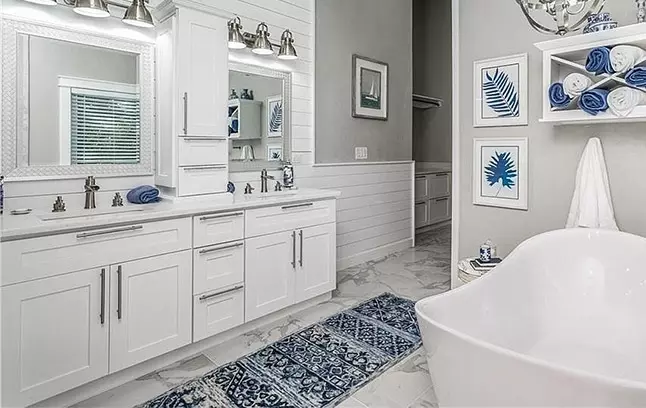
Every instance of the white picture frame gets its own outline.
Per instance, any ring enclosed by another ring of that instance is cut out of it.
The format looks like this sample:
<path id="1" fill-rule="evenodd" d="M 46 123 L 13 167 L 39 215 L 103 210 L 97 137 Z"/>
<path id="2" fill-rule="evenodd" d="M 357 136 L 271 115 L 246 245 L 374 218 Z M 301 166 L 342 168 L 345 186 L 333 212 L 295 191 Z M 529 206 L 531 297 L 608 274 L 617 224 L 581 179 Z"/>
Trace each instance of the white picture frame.
<path id="1" fill-rule="evenodd" d="M 528 122 L 528 54 L 524 53 L 505 57 L 474 61 L 474 127 L 527 126 Z"/>
<path id="2" fill-rule="evenodd" d="M 389 66 L 387 63 L 364 57 L 354 54 L 352 57 L 353 62 L 352 83 L 352 116 L 356 118 L 370 119 L 388 121 L 389 93 Z"/>
<path id="3" fill-rule="evenodd" d="M 267 160 L 271 162 L 272 161 L 281 161 L 283 157 L 283 149 L 282 145 L 278 144 L 271 144 L 267 145 Z"/>
<path id="4" fill-rule="evenodd" d="M 524 137 L 506 137 L 504 138 L 475 138 L 473 154 L 473 205 L 488 206 L 524 210 L 528 210 L 528 139 Z"/>
<path id="5" fill-rule="evenodd" d="M 283 98 L 280 94 L 276 96 L 268 97 L 266 101 L 267 129 L 267 137 L 271 138 L 276 137 L 282 137 L 283 133 L 284 111 Z"/>

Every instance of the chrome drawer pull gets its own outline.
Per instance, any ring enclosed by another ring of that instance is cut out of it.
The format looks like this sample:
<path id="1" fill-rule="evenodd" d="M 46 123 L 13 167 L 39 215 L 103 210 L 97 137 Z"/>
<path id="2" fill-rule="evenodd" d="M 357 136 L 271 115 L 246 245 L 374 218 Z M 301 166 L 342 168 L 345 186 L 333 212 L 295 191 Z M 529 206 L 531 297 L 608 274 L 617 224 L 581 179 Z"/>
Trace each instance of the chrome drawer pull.
<path id="1" fill-rule="evenodd" d="M 186 135 L 188 132 L 188 93 L 184 91 L 183 100 L 184 107 L 183 128 L 183 133 Z"/>
<path id="2" fill-rule="evenodd" d="M 442 198 L 438 199 L 435 200 L 436 204 L 438 202 L 448 201 L 449 199 L 447 196 L 446 198 Z"/>
<path id="3" fill-rule="evenodd" d="M 122 267 L 120 264 L 117 269 L 117 287 L 118 285 L 117 292 L 117 314 L 118 320 L 121 320 L 122 316 Z"/>
<path id="4" fill-rule="evenodd" d="M 209 166 L 189 167 L 184 167 L 183 170 L 186 171 L 192 171 L 207 170 L 211 170 L 215 169 L 216 170 L 221 169 L 225 169 L 228 167 L 225 165 L 215 165 L 213 166 Z"/>
<path id="5" fill-rule="evenodd" d="M 294 205 L 283 206 L 280 208 L 284 210 L 300 208 L 305 207 L 309 207 L 314 205 L 314 203 L 306 203 L 302 204 L 298 204 Z"/>
<path id="6" fill-rule="evenodd" d="M 244 245 L 243 242 L 238 242 L 238 243 L 227 245 L 216 247 L 205 249 L 200 250 L 198 254 L 206 254 L 219 251 L 222 250 L 235 248 L 240 247 Z"/>
<path id="7" fill-rule="evenodd" d="M 102 267 L 100 275 L 101 279 L 101 284 L 100 291 L 101 289 L 100 318 L 100 322 L 102 326 L 105 322 L 105 294 L 106 296 L 105 287 L 105 279 L 106 269 Z"/>
<path id="8" fill-rule="evenodd" d="M 92 237 L 123 232 L 128 232 L 140 230 L 144 229 L 143 225 L 137 225 L 133 226 L 120 228 L 104 231 L 91 232 L 78 234 L 76 235 L 77 239 L 80 239 Z"/>
<path id="9" fill-rule="evenodd" d="M 230 289 L 219 292 L 212 294 L 200 296 L 199 299 L 201 301 L 207 300 L 212 298 L 230 293 L 236 291 L 240 290 L 244 288 L 245 287 L 241 285 Z"/>
<path id="10" fill-rule="evenodd" d="M 292 232 L 293 250 L 293 258 L 291 263 L 294 270 L 296 267 L 296 232 L 294 231 Z"/>
<path id="11" fill-rule="evenodd" d="M 299 231 L 300 241 L 300 256 L 299 263 L 300 267 L 303 267 L 303 230 L 301 230 Z"/>
<path id="12" fill-rule="evenodd" d="M 445 173 L 447 172 L 443 173 L 436 173 L 435 176 L 438 177 L 448 176 L 449 173 Z"/>
<path id="13" fill-rule="evenodd" d="M 244 215 L 244 212 L 235 212 L 237 213 L 219 214 L 220 215 L 206 216 L 200 217 L 200 221 L 205 221 L 219 219 L 232 217 L 236 217 Z"/>

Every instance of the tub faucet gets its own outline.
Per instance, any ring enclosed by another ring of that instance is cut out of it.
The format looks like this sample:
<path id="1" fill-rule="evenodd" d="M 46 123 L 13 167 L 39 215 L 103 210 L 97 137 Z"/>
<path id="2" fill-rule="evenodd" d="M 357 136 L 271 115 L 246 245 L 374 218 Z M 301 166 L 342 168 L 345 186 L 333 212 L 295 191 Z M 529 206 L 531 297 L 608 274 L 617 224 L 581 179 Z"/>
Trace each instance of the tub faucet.
<path id="1" fill-rule="evenodd" d="M 274 180 L 274 177 L 269 175 L 266 169 L 262 169 L 261 174 L 261 193 L 267 193 L 268 191 L 268 187 L 267 180 L 272 179 L 270 180 Z"/>
<path id="2" fill-rule="evenodd" d="M 95 192 L 99 190 L 100 188 L 96 183 L 94 176 L 88 176 L 85 181 L 84 189 L 85 193 L 85 204 L 84 209 L 95 209 L 96 205 Z"/>

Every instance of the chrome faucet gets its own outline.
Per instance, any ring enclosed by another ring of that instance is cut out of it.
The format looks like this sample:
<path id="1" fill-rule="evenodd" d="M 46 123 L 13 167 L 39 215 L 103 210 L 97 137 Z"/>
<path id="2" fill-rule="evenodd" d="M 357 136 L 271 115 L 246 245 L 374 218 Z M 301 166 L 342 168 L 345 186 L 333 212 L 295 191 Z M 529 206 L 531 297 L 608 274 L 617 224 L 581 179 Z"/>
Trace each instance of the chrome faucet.
<path id="1" fill-rule="evenodd" d="M 267 180 L 274 180 L 274 177 L 269 175 L 266 169 L 262 169 L 261 174 L 261 193 L 267 193 L 268 191 L 268 187 Z"/>
<path id="2" fill-rule="evenodd" d="M 85 193 L 85 204 L 84 209 L 95 209 L 96 205 L 95 192 L 99 190 L 100 188 L 96 183 L 94 176 L 88 176 L 85 181 L 84 189 Z"/>

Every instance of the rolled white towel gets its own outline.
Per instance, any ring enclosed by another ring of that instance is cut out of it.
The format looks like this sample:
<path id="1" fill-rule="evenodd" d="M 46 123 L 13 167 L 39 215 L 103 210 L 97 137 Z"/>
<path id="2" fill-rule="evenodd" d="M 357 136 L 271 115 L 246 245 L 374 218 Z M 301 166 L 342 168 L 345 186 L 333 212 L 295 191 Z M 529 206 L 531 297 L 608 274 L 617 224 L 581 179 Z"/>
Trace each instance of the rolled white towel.
<path id="1" fill-rule="evenodd" d="M 628 87 L 621 87 L 611 91 L 608 95 L 608 102 L 609 108 L 614 115 L 621 117 L 627 117 L 637 106 L 646 104 L 646 93 L 643 91 Z"/>
<path id="2" fill-rule="evenodd" d="M 592 84 L 592 80 L 588 76 L 578 73 L 572 73 L 564 78 L 563 83 L 564 92 L 571 97 L 575 97 L 580 95 L 589 88 Z"/>
<path id="3" fill-rule="evenodd" d="M 613 70 L 619 73 L 624 73 L 635 67 L 639 63 L 646 59 L 646 51 L 636 46 L 625 45 L 614 46 L 610 51 L 610 59 Z"/>

